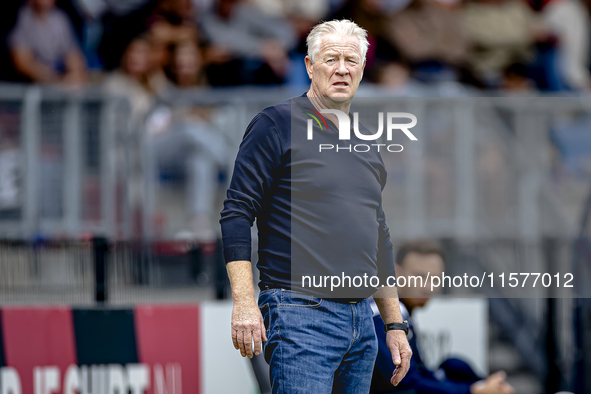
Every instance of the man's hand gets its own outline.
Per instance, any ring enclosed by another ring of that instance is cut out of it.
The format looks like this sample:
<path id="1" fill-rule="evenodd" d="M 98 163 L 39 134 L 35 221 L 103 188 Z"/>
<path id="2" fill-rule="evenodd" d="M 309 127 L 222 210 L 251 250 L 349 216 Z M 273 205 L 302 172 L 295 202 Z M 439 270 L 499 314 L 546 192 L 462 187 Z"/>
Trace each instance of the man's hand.
<path id="1" fill-rule="evenodd" d="M 396 387 L 407 373 L 410 367 L 410 362 L 412 355 L 412 351 L 410 347 L 404 331 L 400 330 L 389 330 L 386 335 L 386 343 L 391 353 L 393 362 L 396 367 L 390 382 Z M 385 323 L 402 322 L 402 317 L 399 307 L 399 303 L 397 291 L 396 287 L 389 287 L 387 288 L 382 288 L 374 294 L 374 299 L 379 310 L 382 318 Z"/>
<path id="2" fill-rule="evenodd" d="M 392 355 L 393 362 L 396 367 L 393 373 L 393 375 L 390 381 L 396 387 L 409 370 L 412 352 L 405 334 L 403 330 L 389 330 L 386 335 L 386 343 Z"/>
<path id="3" fill-rule="evenodd" d="M 235 348 L 240 350 L 242 357 L 253 358 L 253 350 L 255 355 L 259 355 L 261 350 L 261 339 L 267 342 L 266 331 L 261 313 L 258 307 L 255 303 L 248 303 L 240 304 L 234 303 L 232 315 L 232 321 L 231 325 L 232 331 L 232 340 Z M 253 339 L 254 341 L 254 350 L 253 347 Z"/>
<path id="4" fill-rule="evenodd" d="M 229 262 L 226 266 L 232 287 L 233 305 L 232 320 L 231 324 L 232 340 L 235 348 L 240 350 L 242 356 L 253 357 L 253 339 L 254 341 L 254 354 L 260 354 L 261 344 L 261 339 L 266 342 L 267 341 L 266 332 L 263 319 L 254 297 L 254 290 L 252 276 L 252 267 L 250 262 L 245 260 Z"/>
<path id="5" fill-rule="evenodd" d="M 502 370 L 491 375 L 485 380 L 480 381 L 473 384 L 470 389 L 472 394 L 513 394 L 514 390 L 512 386 L 505 381 L 506 377 L 506 373 Z"/>

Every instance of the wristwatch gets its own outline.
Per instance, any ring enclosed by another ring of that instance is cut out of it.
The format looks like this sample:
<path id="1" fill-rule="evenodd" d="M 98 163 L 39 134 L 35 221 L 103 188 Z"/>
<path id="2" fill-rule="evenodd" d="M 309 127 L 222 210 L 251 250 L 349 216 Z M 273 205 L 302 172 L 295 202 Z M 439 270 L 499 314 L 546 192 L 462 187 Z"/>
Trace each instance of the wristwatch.
<path id="1" fill-rule="evenodd" d="M 401 330 L 405 332 L 405 335 L 408 335 L 409 329 L 409 325 L 407 320 L 406 320 L 401 323 L 394 323 L 384 324 L 384 332 L 386 332 L 386 333 L 391 330 Z"/>

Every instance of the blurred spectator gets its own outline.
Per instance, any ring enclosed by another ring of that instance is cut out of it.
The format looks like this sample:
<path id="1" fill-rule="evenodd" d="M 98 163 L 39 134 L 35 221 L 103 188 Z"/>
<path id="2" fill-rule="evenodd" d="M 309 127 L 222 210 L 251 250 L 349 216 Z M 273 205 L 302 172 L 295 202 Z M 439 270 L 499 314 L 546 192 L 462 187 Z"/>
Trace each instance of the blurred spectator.
<path id="1" fill-rule="evenodd" d="M 461 4 L 459 0 L 414 0 L 407 8 L 390 16 L 386 32 L 388 39 L 399 52 L 401 58 L 411 66 L 413 76 L 424 82 L 436 82 L 444 80 L 458 80 L 471 83 L 475 81 L 467 70 L 468 44 L 461 25 Z"/>
<path id="2" fill-rule="evenodd" d="M 365 73 L 368 81 L 377 82 L 381 68 L 385 64 L 392 62 L 400 62 L 402 61 L 400 52 L 393 41 L 390 33 L 392 24 L 391 17 L 409 4 L 412 0 L 348 0 L 335 12 L 327 19 L 351 19 L 368 31 L 368 40 L 370 44 L 366 58 L 366 62 Z"/>
<path id="3" fill-rule="evenodd" d="M 153 106 L 155 94 L 163 90 L 166 86 L 166 82 L 159 69 L 154 67 L 154 62 L 151 41 L 149 35 L 142 35 L 133 39 L 126 47 L 122 57 L 120 67 L 109 75 L 104 82 L 104 88 L 107 93 L 128 97 L 132 112 L 132 124 L 135 130 L 142 127 L 145 117 Z"/>
<path id="4" fill-rule="evenodd" d="M 170 52 L 168 56 L 168 62 L 165 68 L 165 72 L 168 80 L 178 87 L 183 88 L 192 87 L 204 84 L 204 77 L 201 72 L 202 68 L 202 57 L 199 49 L 194 41 L 188 40 L 189 41 L 179 42 L 168 48 Z"/>
<path id="5" fill-rule="evenodd" d="M 297 37 L 297 44 L 289 54 L 290 60 L 289 72 L 286 79 L 286 83 L 299 88 L 309 84 L 309 80 L 305 66 L 304 58 L 307 54 L 306 38 L 312 27 L 320 21 L 325 19 L 329 11 L 330 0 L 253 0 L 253 4 L 255 4 L 261 12 L 276 19 L 282 19 L 288 21 L 294 29 Z"/>
<path id="6" fill-rule="evenodd" d="M 213 109 L 188 106 L 177 106 L 173 108 L 159 106 L 149 117 L 146 126 L 151 166 L 148 170 L 148 175 L 154 179 L 183 179 L 186 185 L 187 219 L 184 229 L 176 234 L 177 238 L 189 239 L 201 242 L 211 242 L 216 240 L 217 233 L 210 216 L 212 212 L 216 212 L 215 197 L 218 191 L 219 174 L 225 170 L 227 143 L 222 134 L 210 124 L 216 113 Z M 178 88 L 191 88 L 203 83 L 200 80 L 202 60 L 199 50 L 193 40 L 175 44 L 170 48 L 169 61 L 165 70 L 170 81 Z"/>
<path id="7" fill-rule="evenodd" d="M 99 72 L 104 69 L 104 60 L 101 56 L 105 52 L 99 53 L 100 49 L 105 50 L 111 54 L 117 54 L 113 58 L 118 57 L 123 49 L 120 44 L 125 45 L 132 37 L 143 31 L 144 27 L 136 28 L 133 21 L 141 13 L 150 13 L 152 0 L 120 0 L 116 1 L 108 0 L 60 0 L 71 2 L 80 22 L 78 29 L 82 32 L 81 39 L 81 45 L 90 71 L 95 70 L 96 76 L 100 76 Z M 104 34 L 109 32 L 113 25 L 120 22 L 125 28 L 127 35 L 121 29 L 116 38 L 108 44 L 108 48 L 99 48 Z M 118 65 L 118 58 L 108 65 L 108 70 Z M 111 56 L 107 56 L 107 62 L 111 61 Z M 92 73 L 89 79 L 93 79 Z"/>
<path id="8" fill-rule="evenodd" d="M 211 215 L 215 210 L 215 197 L 218 191 L 219 174 L 225 169 L 227 144 L 220 132 L 212 127 L 209 118 L 214 115 L 214 110 L 195 108 L 175 108 L 159 107 L 149 118 L 146 126 L 151 165 L 147 173 L 153 180 L 164 179 L 182 179 L 185 184 L 187 206 L 185 228 L 176 234 L 177 238 L 187 239 L 203 242 L 214 242 L 218 234 Z"/>
<path id="9" fill-rule="evenodd" d="M 98 46 L 95 42 L 96 51 L 104 69 L 110 71 L 120 66 L 121 58 L 127 45 L 131 40 L 139 35 L 144 34 L 148 31 L 151 18 L 154 13 L 158 0 L 149 0 L 146 4 L 127 13 L 120 14 L 117 8 L 110 5 L 95 17 L 92 13 L 89 17 L 95 19 L 100 17 L 101 21 L 99 27 L 98 38 L 94 37 L 94 41 L 99 41 Z"/>
<path id="10" fill-rule="evenodd" d="M 254 0 L 252 4 L 256 4 L 261 11 L 272 17 L 277 18 L 289 19 L 296 18 L 301 18 L 306 21 L 310 21 L 315 20 L 316 23 L 327 14 L 329 7 L 329 2 L 325 0 Z"/>
<path id="11" fill-rule="evenodd" d="M 197 23 L 198 14 L 192 0 L 152 0 L 146 6 L 136 10 L 130 14 L 122 16 L 114 15 L 109 16 L 104 37 L 99 48 L 99 52 L 107 69 L 116 68 L 125 47 L 120 44 L 127 42 L 133 37 L 148 32 L 150 37 L 154 63 L 154 67 L 162 68 L 167 64 L 168 47 L 177 43 L 192 40 L 201 44 L 205 41 Z"/>
<path id="12" fill-rule="evenodd" d="M 394 365 L 386 343 L 386 336 L 383 329 L 384 323 L 375 307 L 374 320 L 378 342 L 378 354 L 372 380 L 371 393 L 395 393 L 401 391 L 407 393 L 428 394 L 511 394 L 515 391 L 505 380 L 505 372 L 498 372 L 482 380 L 465 361 L 455 358 L 451 358 L 443 361 L 437 371 L 431 371 L 425 364 L 421 356 L 421 345 L 412 318 L 412 314 L 414 310 L 425 306 L 429 300 L 439 288 L 432 290 L 428 285 L 422 286 L 413 286 L 407 285 L 398 288 L 400 300 L 400 308 L 403 320 L 407 320 L 410 328 L 407 336 L 413 352 L 409 372 L 396 388 L 391 385 L 390 380 Z M 425 279 L 429 276 L 441 276 L 444 269 L 444 257 L 442 249 L 436 242 L 424 240 L 415 240 L 407 242 L 400 246 L 396 258 L 396 276 L 405 278 L 418 277 Z"/>
<path id="13" fill-rule="evenodd" d="M 195 9 L 191 0 L 160 0 L 158 4 L 149 27 L 152 39 L 153 50 L 156 58 L 155 61 L 163 67 L 167 62 L 168 46 L 182 42 L 192 41 L 197 41 L 200 34 L 196 22 L 197 15 Z"/>
<path id="14" fill-rule="evenodd" d="M 505 91 L 512 93 L 531 93 L 535 88 L 535 83 L 528 75 L 527 65 L 519 63 L 514 63 L 505 68 L 500 88 Z"/>
<path id="15" fill-rule="evenodd" d="M 402 87 L 408 83 L 410 75 L 410 71 L 408 67 L 402 63 L 398 62 L 389 62 L 383 64 L 379 66 L 377 73 L 377 77 L 376 82 L 382 86 L 389 89 Z"/>
<path id="16" fill-rule="evenodd" d="M 546 40 L 547 34 L 541 20 L 527 4 L 521 0 L 479 0 L 466 3 L 464 11 L 463 24 L 470 47 L 469 60 L 476 75 L 487 82 L 490 86 L 495 87 L 499 85 L 503 71 L 514 63 L 530 64 L 535 59 L 534 42 Z"/>
<path id="17" fill-rule="evenodd" d="M 92 18 L 97 19 L 106 13 L 112 12 L 116 15 L 121 16 L 126 15 L 142 7 L 146 7 L 151 0 L 120 0 L 116 1 L 102 0 L 73 0 L 77 8 L 82 11 L 83 14 Z"/>
<path id="18" fill-rule="evenodd" d="M 558 39 L 558 69 L 562 80 L 569 88 L 577 90 L 591 88 L 591 81 L 589 73 L 589 52 L 590 46 L 589 11 L 587 5 L 578 0 L 549 0 L 543 2 L 542 16 L 553 35 Z"/>
<path id="19" fill-rule="evenodd" d="M 17 72 L 33 82 L 48 83 L 64 83 L 77 84 L 86 81 L 85 61 L 77 43 L 71 24 L 64 12 L 55 7 L 55 0 L 29 0 L 27 5 L 23 6 L 19 12 L 16 25 L 9 37 L 8 43 L 13 63 Z"/>
<path id="20" fill-rule="evenodd" d="M 143 188 L 142 177 L 142 167 L 141 163 L 143 140 L 143 134 L 146 118 L 154 105 L 156 94 L 162 91 L 166 86 L 166 80 L 161 70 L 154 66 L 154 59 L 150 37 L 147 33 L 133 39 L 126 46 L 118 69 L 112 72 L 104 81 L 103 88 L 106 93 L 127 98 L 131 111 L 131 135 L 124 137 L 136 142 L 135 148 L 125 152 L 125 157 L 119 155 L 112 156 L 117 162 L 115 166 L 117 168 L 125 162 L 131 163 L 132 172 L 126 187 L 136 217 L 141 217 L 141 209 Z"/>
<path id="21" fill-rule="evenodd" d="M 288 70 L 288 51 L 296 45 L 296 36 L 293 28 L 284 20 L 268 17 L 255 7 L 240 0 L 218 0 L 213 9 L 202 17 L 202 25 L 207 38 L 212 45 L 219 48 L 215 57 L 208 57 L 207 77 L 211 85 L 268 84 L 278 84 L 283 82 Z"/>
<path id="22" fill-rule="evenodd" d="M 391 17 L 392 24 L 389 28 L 389 32 L 394 43 L 406 59 L 414 63 L 431 60 L 437 60 L 451 64 L 457 64 L 465 60 L 467 53 L 467 43 L 460 25 L 459 1 L 453 0 L 415 0 L 408 7 Z"/>

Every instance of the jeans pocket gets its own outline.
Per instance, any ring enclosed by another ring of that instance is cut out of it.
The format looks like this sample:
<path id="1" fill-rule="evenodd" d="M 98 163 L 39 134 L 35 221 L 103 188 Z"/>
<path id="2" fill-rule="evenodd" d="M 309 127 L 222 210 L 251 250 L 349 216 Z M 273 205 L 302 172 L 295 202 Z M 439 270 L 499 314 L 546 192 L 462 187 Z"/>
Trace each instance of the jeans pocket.
<path id="1" fill-rule="evenodd" d="M 258 300 L 257 302 L 259 306 L 261 309 L 263 305 L 267 303 L 267 304 L 271 302 L 275 299 L 275 294 L 277 290 L 278 289 L 267 289 L 260 291 L 258 296 Z"/>
<path id="2" fill-rule="evenodd" d="M 260 308 L 264 323 L 267 338 L 269 337 L 270 329 L 270 322 L 271 314 L 270 307 L 269 303 L 266 303 Z"/>
<path id="3" fill-rule="evenodd" d="M 321 306 L 323 299 L 302 293 L 295 291 L 282 289 L 281 293 L 281 297 L 279 307 L 285 307 L 308 308 L 317 308 Z"/>

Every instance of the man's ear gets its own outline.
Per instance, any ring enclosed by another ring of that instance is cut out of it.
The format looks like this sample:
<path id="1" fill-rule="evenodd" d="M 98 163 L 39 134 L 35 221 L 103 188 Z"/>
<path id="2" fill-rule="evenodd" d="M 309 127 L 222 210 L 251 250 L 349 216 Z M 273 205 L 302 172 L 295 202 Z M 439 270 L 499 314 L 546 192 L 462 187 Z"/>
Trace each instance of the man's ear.
<path id="1" fill-rule="evenodd" d="M 313 75 L 312 66 L 313 64 L 310 59 L 309 56 L 306 56 L 305 59 L 306 70 L 309 78 L 312 79 L 312 73 Z"/>

